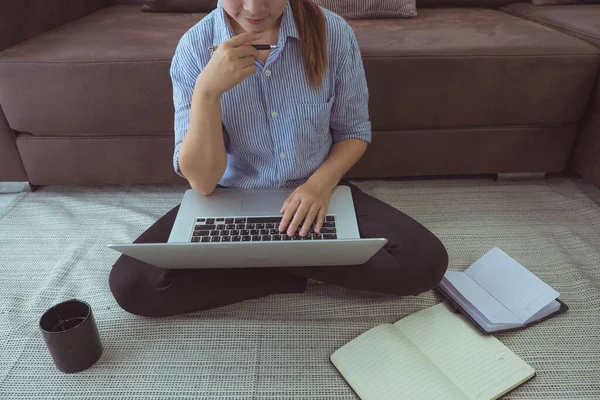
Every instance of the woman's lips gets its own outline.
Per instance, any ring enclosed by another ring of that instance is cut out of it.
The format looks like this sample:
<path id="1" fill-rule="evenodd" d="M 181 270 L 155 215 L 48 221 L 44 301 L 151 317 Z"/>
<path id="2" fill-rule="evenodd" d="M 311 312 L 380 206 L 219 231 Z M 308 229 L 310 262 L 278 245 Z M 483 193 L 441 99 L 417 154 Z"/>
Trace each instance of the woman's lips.
<path id="1" fill-rule="evenodd" d="M 243 17 L 246 22 L 253 25 L 257 25 L 261 24 L 264 20 L 265 19 L 254 19 L 246 17 Z"/>

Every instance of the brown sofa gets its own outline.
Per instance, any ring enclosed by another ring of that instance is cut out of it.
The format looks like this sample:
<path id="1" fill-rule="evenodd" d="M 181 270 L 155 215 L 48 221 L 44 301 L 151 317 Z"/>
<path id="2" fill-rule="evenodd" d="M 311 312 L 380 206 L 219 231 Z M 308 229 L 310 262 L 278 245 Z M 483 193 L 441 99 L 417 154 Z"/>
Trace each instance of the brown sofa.
<path id="1" fill-rule="evenodd" d="M 596 186 L 600 188 L 600 77 L 597 82 L 595 96 L 590 104 L 588 113 L 582 121 L 581 129 L 573 156 L 573 169 Z"/>
<path id="2" fill-rule="evenodd" d="M 406 20 L 350 20 L 361 48 L 370 91 L 370 110 L 375 138 L 366 155 L 349 175 L 355 177 L 370 177 L 563 171 L 567 168 L 579 129 L 582 133 L 574 161 L 575 168 L 596 183 L 599 179 L 600 132 L 597 127 L 600 101 L 590 102 L 600 66 L 599 33 L 594 21 L 600 21 L 600 5 L 570 6 L 587 8 L 583 15 L 572 20 L 574 27 L 588 22 L 590 29 L 574 32 L 556 22 L 533 19 L 518 10 L 526 4 L 509 4 L 511 0 L 486 0 L 488 8 L 472 8 L 471 4 L 483 5 L 481 0 L 420 0 L 418 18 Z M 141 13 L 139 5 L 116 4 L 140 1 L 79 0 L 49 1 L 41 0 L 0 1 L 0 30 L 0 34 L 0 104 L 9 125 L 0 117 L 0 181 L 24 178 L 21 160 L 29 180 L 33 185 L 59 184 L 152 183 L 178 182 L 182 179 L 172 172 L 173 118 L 169 72 L 170 61 L 180 36 L 206 14 L 163 14 Z"/>
<path id="3" fill-rule="evenodd" d="M 576 7 L 560 6 L 552 6 L 538 7 L 523 3 L 507 5 L 501 9 L 505 12 L 548 26 L 586 41 L 600 48 L 600 4 L 577 5 Z M 572 168 L 592 183 L 600 188 L 600 75 L 595 87 L 595 93 L 589 102 L 587 111 L 580 123 L 580 131 L 574 148 Z"/>

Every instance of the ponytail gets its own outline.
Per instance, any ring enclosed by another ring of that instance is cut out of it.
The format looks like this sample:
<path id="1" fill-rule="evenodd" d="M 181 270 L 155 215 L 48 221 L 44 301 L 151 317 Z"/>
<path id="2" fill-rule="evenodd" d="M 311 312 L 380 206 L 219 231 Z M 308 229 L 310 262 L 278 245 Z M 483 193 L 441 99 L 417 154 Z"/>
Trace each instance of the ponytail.
<path id="1" fill-rule="evenodd" d="M 327 68 L 326 22 L 322 10 L 311 0 L 289 0 L 299 34 L 304 61 L 306 74 L 309 85 L 314 88 L 321 89 L 323 84 L 322 78 Z"/>

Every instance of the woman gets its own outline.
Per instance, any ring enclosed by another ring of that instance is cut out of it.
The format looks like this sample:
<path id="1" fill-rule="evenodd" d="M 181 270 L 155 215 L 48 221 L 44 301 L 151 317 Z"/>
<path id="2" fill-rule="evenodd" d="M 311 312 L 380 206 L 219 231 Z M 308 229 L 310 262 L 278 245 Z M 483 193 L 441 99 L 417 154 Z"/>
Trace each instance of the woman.
<path id="1" fill-rule="evenodd" d="M 215 10 L 185 34 L 178 45 L 171 67 L 175 109 L 175 139 L 174 168 L 201 194 L 209 196 L 216 186 L 261 188 L 290 187 L 296 188 L 283 205 L 280 232 L 304 235 L 315 220 L 316 231 L 320 230 L 332 190 L 364 153 L 372 137 L 368 113 L 368 93 L 361 57 L 353 31 L 342 18 L 305 0 L 221 0 Z M 447 267 L 447 253 L 440 241 L 419 223 L 388 205 L 364 193 L 345 181 L 351 188 L 361 237 L 386 237 L 389 243 L 364 265 L 327 267 L 170 270 L 159 269 L 124 255 L 115 263 L 110 276 L 110 287 L 118 303 L 129 312 L 145 316 L 165 316 L 204 310 L 271 294 L 304 292 L 309 279 L 354 289 L 400 295 L 416 295 L 437 286 Z M 135 243 L 166 242 L 177 213 L 176 207 L 150 227 Z M 249 44 L 269 44 L 278 46 L 274 50 L 258 51 Z M 214 52 L 207 50 L 216 45 Z"/>

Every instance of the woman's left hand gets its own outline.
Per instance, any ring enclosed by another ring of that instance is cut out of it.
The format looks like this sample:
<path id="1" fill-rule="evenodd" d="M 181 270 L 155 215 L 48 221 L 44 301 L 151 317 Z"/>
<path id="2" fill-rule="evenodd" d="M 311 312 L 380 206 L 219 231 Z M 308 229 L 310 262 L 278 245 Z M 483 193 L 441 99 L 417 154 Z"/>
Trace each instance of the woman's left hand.
<path id="1" fill-rule="evenodd" d="M 300 236 L 305 236 L 310 232 L 310 228 L 315 220 L 315 232 L 319 233 L 323 224 L 328 207 L 333 187 L 316 181 L 309 181 L 295 189 L 285 201 L 281 210 L 283 217 L 278 228 L 280 232 L 287 232 L 287 236 L 293 236 L 300 227 Z"/>

